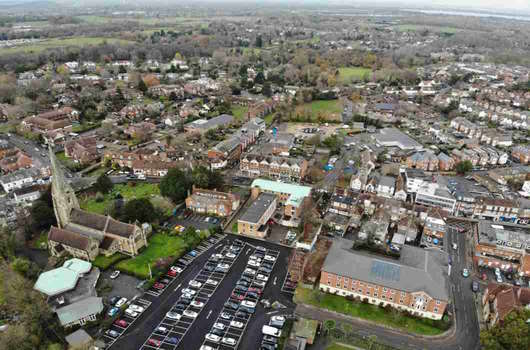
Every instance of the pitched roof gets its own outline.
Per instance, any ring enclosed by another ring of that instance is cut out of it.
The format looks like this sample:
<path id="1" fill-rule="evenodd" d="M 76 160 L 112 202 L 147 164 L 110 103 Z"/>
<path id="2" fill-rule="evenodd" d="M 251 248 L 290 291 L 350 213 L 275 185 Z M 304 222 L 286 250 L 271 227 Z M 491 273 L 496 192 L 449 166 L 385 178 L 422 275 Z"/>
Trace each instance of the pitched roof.
<path id="1" fill-rule="evenodd" d="M 447 261 L 447 253 L 436 251 L 429 251 L 406 245 L 402 247 L 400 260 L 395 260 L 371 255 L 351 250 L 351 241 L 345 240 L 334 241 L 321 270 L 335 274 L 408 292 L 418 292 L 422 291 L 439 300 L 448 300 L 448 287 L 444 265 Z"/>
<path id="2" fill-rule="evenodd" d="M 71 323 L 94 314 L 99 314 L 103 309 L 102 298 L 96 297 L 89 297 L 79 301 L 63 307 L 56 310 L 58 317 L 60 322 L 63 326 Z"/>
<path id="3" fill-rule="evenodd" d="M 58 228 L 52 225 L 48 234 L 48 240 L 56 242 L 75 248 L 87 251 L 90 241 L 88 238 L 80 234 L 71 231 Z"/>
<path id="4" fill-rule="evenodd" d="M 120 222 L 108 216 L 92 213 L 74 208 L 70 215 L 71 222 L 75 223 L 75 224 L 100 231 L 105 233 L 112 234 L 124 237 L 128 237 L 134 233 L 135 225 Z"/>

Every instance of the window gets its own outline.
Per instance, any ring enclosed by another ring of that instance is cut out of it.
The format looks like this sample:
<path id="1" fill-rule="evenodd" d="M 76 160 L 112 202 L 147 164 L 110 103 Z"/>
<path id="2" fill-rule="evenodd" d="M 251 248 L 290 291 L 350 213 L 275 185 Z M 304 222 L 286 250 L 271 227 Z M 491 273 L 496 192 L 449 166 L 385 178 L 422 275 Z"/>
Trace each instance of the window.
<path id="1" fill-rule="evenodd" d="M 404 298 L 406 294 L 405 292 L 401 292 L 401 297 Z"/>
<path id="2" fill-rule="evenodd" d="M 376 292 L 374 292 L 374 297 L 378 297 L 378 293 Z"/>
<path id="3" fill-rule="evenodd" d="M 388 298 L 391 300 L 389 301 L 393 301 L 393 297 Z"/>
<path id="4" fill-rule="evenodd" d="M 358 291 L 360 293 L 362 293 L 362 288 L 359 288 Z"/>
<path id="5" fill-rule="evenodd" d="M 435 307 L 434 310 L 435 314 L 436 313 L 438 312 L 438 308 Z"/>
<path id="6" fill-rule="evenodd" d="M 328 275 L 327 284 L 330 285 L 331 285 L 331 280 L 330 275 Z"/>
<path id="7" fill-rule="evenodd" d="M 387 288 L 383 288 L 383 292 L 387 292 Z"/>
<path id="8" fill-rule="evenodd" d="M 386 299 L 386 295 L 382 295 L 382 299 Z"/>
<path id="9" fill-rule="evenodd" d="M 400 301 L 400 304 L 403 304 L 403 299 L 400 299 L 399 303 Z"/>
<path id="10" fill-rule="evenodd" d="M 440 305 L 440 301 L 438 299 L 436 302 L 436 305 Z"/>

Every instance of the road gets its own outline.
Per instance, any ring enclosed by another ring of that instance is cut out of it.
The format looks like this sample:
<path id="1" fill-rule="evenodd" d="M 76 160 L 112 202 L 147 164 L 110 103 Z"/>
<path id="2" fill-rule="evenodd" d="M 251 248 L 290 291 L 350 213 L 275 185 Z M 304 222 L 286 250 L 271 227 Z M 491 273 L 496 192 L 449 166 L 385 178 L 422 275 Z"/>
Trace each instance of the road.
<path id="1" fill-rule="evenodd" d="M 452 270 L 449 279 L 452 290 L 451 294 L 454 298 L 454 304 L 456 315 L 456 324 L 445 336 L 435 337 L 423 337 L 411 334 L 399 332 L 376 324 L 319 309 L 298 305 L 296 313 L 302 316 L 317 319 L 323 321 L 327 319 L 334 319 L 346 322 L 352 326 L 354 332 L 362 336 L 376 335 L 378 341 L 402 349 L 457 350 L 472 350 L 479 349 L 479 328 L 474 300 L 474 294 L 471 289 L 472 279 L 462 277 L 461 272 L 463 268 L 472 266 L 467 251 L 465 235 L 451 229 L 447 230 L 445 246 L 452 259 Z M 451 247 L 453 241 L 458 244 L 458 249 L 454 251 Z"/>

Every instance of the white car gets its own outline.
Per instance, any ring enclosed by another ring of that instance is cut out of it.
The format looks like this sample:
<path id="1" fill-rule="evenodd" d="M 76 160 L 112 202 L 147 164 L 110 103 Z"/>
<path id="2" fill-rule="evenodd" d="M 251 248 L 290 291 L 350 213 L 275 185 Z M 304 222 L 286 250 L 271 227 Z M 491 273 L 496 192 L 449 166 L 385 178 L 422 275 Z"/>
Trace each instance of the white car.
<path id="1" fill-rule="evenodd" d="M 230 324 L 231 327 L 238 328 L 243 328 L 244 326 L 245 325 L 241 322 L 237 321 L 231 321 Z"/>
<path id="2" fill-rule="evenodd" d="M 243 273 L 243 274 L 247 274 L 253 276 L 256 274 L 256 271 L 252 269 L 248 268 L 246 268 Z"/>
<path id="3" fill-rule="evenodd" d="M 217 281 L 212 279 L 209 279 L 205 281 L 205 284 L 214 285 L 215 287 L 218 283 Z"/>
<path id="4" fill-rule="evenodd" d="M 194 280 L 192 280 L 188 283 L 191 287 L 196 288 L 200 288 L 202 285 L 203 284 L 199 282 Z"/>
<path id="5" fill-rule="evenodd" d="M 198 315 L 198 313 L 193 311 L 187 310 L 185 311 L 184 311 L 183 315 L 190 318 L 196 318 Z"/>
<path id="6" fill-rule="evenodd" d="M 122 306 L 127 302 L 127 298 L 122 298 L 117 301 L 119 302 L 116 302 L 115 307 L 119 307 L 118 308 Z"/>
<path id="7" fill-rule="evenodd" d="M 260 267 L 261 265 L 260 263 L 254 260 L 249 260 L 248 263 L 249 266 L 256 267 Z"/>
<path id="8" fill-rule="evenodd" d="M 231 268 L 230 267 L 230 265 L 229 264 L 221 263 L 217 265 L 218 268 L 227 269 Z"/>
<path id="9" fill-rule="evenodd" d="M 140 314 L 137 312 L 132 310 L 132 309 L 129 308 L 125 310 L 125 314 L 130 317 L 134 318 L 138 316 Z"/>
<path id="10" fill-rule="evenodd" d="M 204 303 L 196 300 L 194 300 L 190 305 L 196 308 L 202 308 L 204 305 Z"/>
<path id="11" fill-rule="evenodd" d="M 200 350 L 216 350 L 212 347 L 207 345 L 202 345 L 200 348 Z"/>
<path id="12" fill-rule="evenodd" d="M 193 290 L 188 288 L 183 288 L 181 292 L 184 294 L 186 294 L 195 295 L 196 293 L 197 292 Z"/>
<path id="13" fill-rule="evenodd" d="M 224 256 L 222 254 L 216 253 L 218 254 L 214 254 L 213 257 L 217 259 L 222 259 Z"/>
<path id="14" fill-rule="evenodd" d="M 273 262 L 277 259 L 274 257 L 269 255 L 265 255 L 264 258 L 266 260 L 272 262 Z"/>
<path id="15" fill-rule="evenodd" d="M 136 312 L 141 313 L 145 310 L 144 307 L 139 306 L 134 304 L 132 304 L 129 306 L 129 310 L 130 309 Z"/>
<path id="16" fill-rule="evenodd" d="M 166 327 L 160 326 L 156 328 L 155 332 L 157 333 L 164 334 L 168 333 L 168 329 Z"/>
<path id="17" fill-rule="evenodd" d="M 214 334 L 209 333 L 204 337 L 209 341 L 210 341 L 214 343 L 219 343 L 219 342 L 221 339 L 221 337 Z"/>
<path id="18" fill-rule="evenodd" d="M 256 277 L 257 279 L 265 282 L 268 281 L 268 277 L 264 275 L 260 274 L 259 273 Z"/>
<path id="19" fill-rule="evenodd" d="M 166 317 L 173 320 L 180 320 L 181 316 L 181 315 L 175 312 L 171 311 L 167 313 L 166 312 Z"/>
<path id="20" fill-rule="evenodd" d="M 262 260 L 261 258 L 255 255 L 251 255 L 249 258 L 249 260 L 253 260 L 259 262 L 263 261 Z"/>
<path id="21" fill-rule="evenodd" d="M 175 273 L 180 273 L 184 270 L 182 268 L 175 266 L 171 266 L 170 270 L 171 268 L 171 270 L 177 272 Z"/>
<path id="22" fill-rule="evenodd" d="M 223 337 L 221 341 L 224 344 L 230 345 L 232 346 L 236 344 L 237 343 L 235 339 L 234 338 L 224 337 Z"/>
<path id="23" fill-rule="evenodd" d="M 225 256 L 230 259 L 234 259 L 236 256 L 235 254 L 231 253 L 226 253 Z"/>
<path id="24" fill-rule="evenodd" d="M 264 281 L 255 280 L 252 284 L 254 285 L 262 288 L 265 287 L 265 283 Z"/>
<path id="25" fill-rule="evenodd" d="M 213 328 L 223 331 L 226 327 L 223 323 L 217 322 L 218 323 L 214 323 Z"/>
<path id="26" fill-rule="evenodd" d="M 110 276 L 111 279 L 115 279 L 120 275 L 120 271 L 118 270 L 116 270 L 112 272 Z"/>
<path id="27" fill-rule="evenodd" d="M 255 308 L 257 303 L 246 300 L 243 300 L 241 303 L 241 305 L 247 307 L 251 308 Z"/>

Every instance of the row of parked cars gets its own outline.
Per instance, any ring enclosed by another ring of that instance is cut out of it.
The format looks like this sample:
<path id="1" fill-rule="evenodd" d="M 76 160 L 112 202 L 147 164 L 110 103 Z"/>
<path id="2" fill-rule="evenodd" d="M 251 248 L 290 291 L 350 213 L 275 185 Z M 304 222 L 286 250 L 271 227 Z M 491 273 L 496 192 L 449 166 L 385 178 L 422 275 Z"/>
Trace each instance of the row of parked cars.
<path id="1" fill-rule="evenodd" d="M 128 302 L 127 298 L 115 296 L 111 298 L 110 297 L 109 302 L 112 306 L 107 313 L 109 317 L 113 317 L 117 315 L 121 309 Z M 139 305 L 134 304 L 130 304 L 124 312 L 128 317 L 135 318 L 145 311 L 145 308 Z M 115 325 L 122 328 L 126 328 L 130 325 L 126 320 L 117 318 L 114 322 Z M 104 333 L 113 338 L 116 338 L 121 334 L 113 329 L 109 329 Z"/>
<path id="2" fill-rule="evenodd" d="M 271 317 L 268 325 L 264 325 L 262 328 L 263 337 L 261 345 L 261 350 L 275 350 L 278 346 L 278 339 L 281 335 L 282 331 L 286 321 L 286 316 L 276 315 Z"/>

